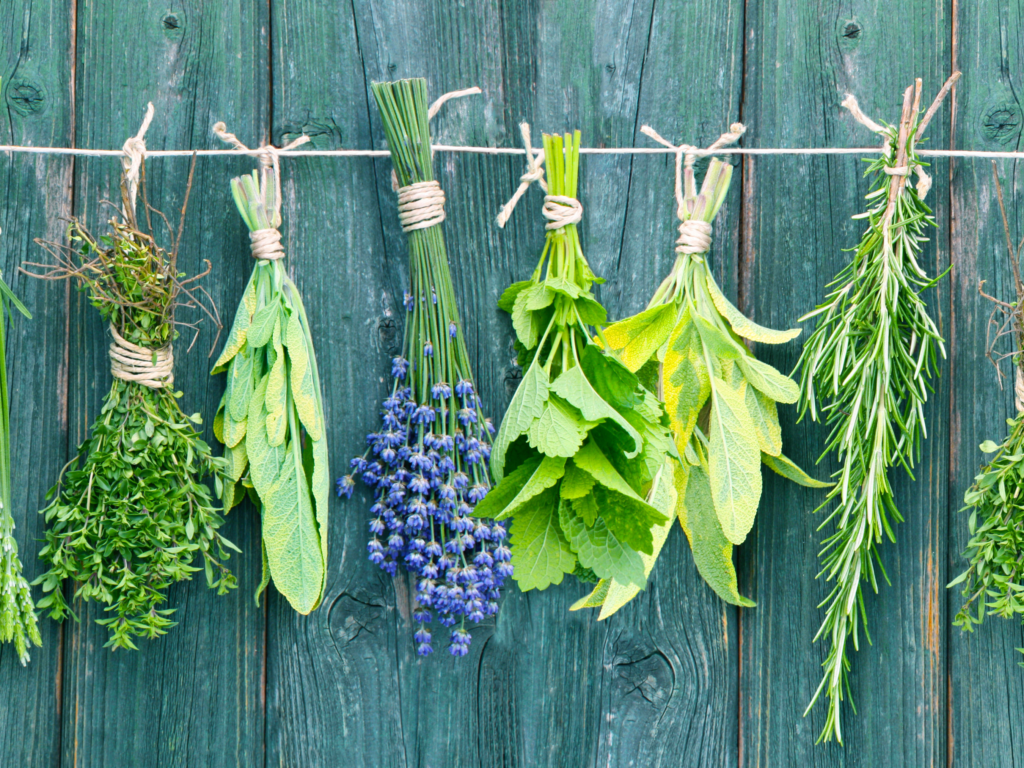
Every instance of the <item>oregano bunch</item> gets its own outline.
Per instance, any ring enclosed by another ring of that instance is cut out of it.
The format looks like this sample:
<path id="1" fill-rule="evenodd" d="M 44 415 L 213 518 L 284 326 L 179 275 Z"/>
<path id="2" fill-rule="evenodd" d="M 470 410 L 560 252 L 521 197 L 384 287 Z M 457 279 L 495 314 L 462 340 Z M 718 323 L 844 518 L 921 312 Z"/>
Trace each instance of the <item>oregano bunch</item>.
<path id="1" fill-rule="evenodd" d="M 103 603 L 110 617 L 96 621 L 110 631 L 106 647 L 136 649 L 135 638 L 157 638 L 174 625 L 172 608 L 164 608 L 167 587 L 204 570 L 208 586 L 223 595 L 237 583 L 223 562 L 234 545 L 219 533 L 224 517 L 203 479 L 213 478 L 218 495 L 222 492 L 226 466 L 199 434 L 200 414 L 185 415 L 179 403 L 182 393 L 173 389 L 172 343 L 178 335 L 173 322 L 176 307 L 198 305 L 183 274 L 176 269 L 178 233 L 173 250 L 167 251 L 136 225 L 131 197 L 123 183 L 125 220 L 111 220 L 109 233 L 95 238 L 80 221 L 72 220 L 68 229 L 69 246 L 45 244 L 58 261 L 39 277 L 76 280 L 110 327 L 112 384 L 90 433 L 49 494 L 50 504 L 43 510 L 48 526 L 40 556 L 49 569 L 36 580 L 46 594 L 38 605 L 59 621 L 73 614 L 61 585 L 68 579 L 74 586 L 73 598 Z"/>
<path id="2" fill-rule="evenodd" d="M 706 256 L 711 244 L 711 224 L 727 198 L 733 166 L 712 156 L 698 194 L 694 170 L 695 154 L 676 148 L 677 213 L 680 223 L 676 262 L 643 312 L 608 326 L 601 337 L 631 371 L 653 384 L 664 401 L 681 461 L 674 465 L 675 513 L 689 540 L 698 572 L 725 602 L 747 607 L 755 604 L 739 594 L 732 554 L 734 545 L 742 544 L 753 525 L 762 491 L 761 464 L 804 486 L 822 487 L 784 455 L 776 404 L 797 402 L 798 384 L 752 354 L 746 341 L 780 345 L 798 336 L 801 330 L 776 331 L 759 325 L 745 317 L 725 296 L 713 276 Z M 745 127 L 737 123 L 712 146 L 713 150 L 737 141 Z M 673 147 L 646 125 L 641 130 L 662 144 Z"/>
<path id="3" fill-rule="evenodd" d="M 510 537 L 514 578 L 522 590 L 543 589 L 573 573 L 588 581 L 605 580 L 604 590 L 614 582 L 626 588 L 643 588 L 650 573 L 643 556 L 653 557 L 658 529 L 670 525 L 671 493 L 654 487 L 668 485 L 663 478 L 668 457 L 675 455 L 667 418 L 658 400 L 614 354 L 606 353 L 594 339 L 592 328 L 606 324 L 606 312 L 590 290 L 598 281 L 584 256 L 576 226 L 582 211 L 577 196 L 580 133 L 543 136 L 546 187 L 545 210 L 549 223 L 544 249 L 531 278 L 508 286 L 498 304 L 511 315 L 523 378 L 506 412 L 492 449 L 491 467 L 498 484 L 477 506 L 476 514 L 501 520 L 512 518 Z"/>
<path id="4" fill-rule="evenodd" d="M 1016 299 L 1012 302 L 1001 301 L 985 293 L 979 284 L 979 292 L 996 304 L 989 327 L 996 329 L 995 338 L 990 335 L 987 352 L 1002 380 L 999 364 L 1001 358 L 1009 358 L 1013 361 L 1016 415 L 1006 420 L 1008 431 L 1001 445 L 987 439 L 979 446 L 982 453 L 993 454 L 964 496 L 965 509 L 970 511 L 968 524 L 970 536 L 964 552 L 968 567 L 947 586 L 952 587 L 962 584 L 963 605 L 954 619 L 954 625 L 969 632 L 987 616 L 1024 619 L 1024 494 L 1020 491 L 1024 485 L 1024 313 L 1024 285 L 1020 271 L 1020 256 L 1024 246 L 1024 240 L 1014 249 L 999 179 L 993 160 L 994 179 L 1003 222 Z M 1013 344 L 1011 353 L 998 354 L 996 346 L 1003 336 L 1010 336 Z"/>
<path id="5" fill-rule="evenodd" d="M 862 628 L 870 643 L 863 597 L 865 583 L 877 592 L 879 575 L 887 579 L 878 549 L 884 537 L 895 542 L 893 525 L 902 521 L 889 481 L 888 469 L 902 465 L 910 476 L 925 433 L 924 410 L 939 355 L 945 356 L 944 343 L 921 295 L 940 279 L 928 277 L 919 263 L 928 228 L 936 225 L 923 198 L 931 183 L 915 150 L 923 131 L 957 76 L 952 77 L 923 118 L 919 112 L 921 80 L 906 90 L 899 126 L 878 126 L 863 116 L 852 97 L 843 104 L 885 139 L 883 155 L 871 161 L 866 174 L 873 178 L 868 211 L 853 218 L 867 219 L 867 227 L 850 263 L 839 273 L 825 302 L 800 320 L 817 318 L 817 325 L 805 345 L 797 367 L 801 373 L 801 414 L 824 419 L 830 428 L 826 451 L 834 451 L 841 465 L 834 477 L 836 482 L 822 507 L 836 503 L 819 528 L 834 524 L 821 549 L 821 576 L 833 585 L 824 603 L 825 617 L 815 639 L 824 638 L 829 643 L 823 678 L 808 707 L 808 711 L 823 692 L 829 701 L 826 722 L 819 739 L 842 741 L 841 702 L 848 695 L 849 646 L 858 650 Z M 913 172 L 921 178 L 916 189 L 907 182 Z"/>

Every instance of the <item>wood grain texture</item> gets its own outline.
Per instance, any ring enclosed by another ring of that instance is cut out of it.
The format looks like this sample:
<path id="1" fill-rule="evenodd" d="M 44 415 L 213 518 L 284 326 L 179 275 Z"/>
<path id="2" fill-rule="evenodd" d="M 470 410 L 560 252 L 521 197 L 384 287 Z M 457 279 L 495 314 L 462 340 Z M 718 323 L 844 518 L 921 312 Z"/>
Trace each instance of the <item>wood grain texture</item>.
<path id="1" fill-rule="evenodd" d="M 229 516 L 224 533 L 244 551 L 229 560 L 240 587 L 222 598 L 208 589 L 202 576 L 170 588 L 169 601 L 178 623 L 162 641 L 141 641 L 139 653 L 112 653 L 102 647 L 108 632 L 93 621 L 102 614 L 100 606 L 76 606 L 82 621 L 66 627 L 62 753 L 64 765 L 262 765 L 264 718 L 261 685 L 264 664 L 265 614 L 252 600 L 260 574 L 259 526 L 251 507 L 245 505 Z M 79 146 L 116 148 L 138 129 L 147 101 L 155 103 L 156 118 L 146 137 L 148 149 L 219 146 L 209 127 L 222 118 L 246 141 L 267 135 L 269 69 L 266 13 L 242 2 L 112 2 L 104 0 L 79 3 L 76 120 Z M 210 258 L 215 270 L 203 284 L 230 320 L 252 263 L 238 247 L 244 226 L 230 199 L 229 176 L 249 169 L 244 158 L 199 163 L 178 264 L 191 276 Z M 72 306 L 70 423 L 72 448 L 83 439 L 109 387 L 106 332 L 96 311 L 76 292 Z M 224 380 L 208 376 L 215 329 L 206 321 L 190 354 L 191 333 L 185 327 L 176 347 L 176 385 L 183 391 L 182 406 L 186 412 L 200 411 L 206 418 L 205 438 L 213 444 L 211 424 Z M 111 214 L 96 204 L 103 199 L 118 199 L 119 162 L 105 158 L 88 158 L 77 165 L 75 190 L 76 212 L 98 230 Z M 151 161 L 147 166 L 149 202 L 176 223 L 187 183 L 189 159 Z M 196 322 L 198 313 L 179 312 L 178 322 Z M 110 44 L 131 30 L 131 44 Z"/>
<path id="2" fill-rule="evenodd" d="M 805 719 L 801 715 L 819 683 L 825 644 L 811 642 L 824 613 L 816 607 L 828 595 L 824 579 L 813 580 L 823 533 L 815 531 L 822 515 L 812 515 L 824 493 L 800 488 L 768 472 L 756 529 L 742 550 L 741 590 L 758 602 L 757 610 L 743 612 L 741 622 L 741 764 L 747 766 L 802 765 L 944 765 L 946 760 L 945 598 L 947 510 L 949 370 L 945 363 L 927 414 L 928 435 L 913 483 L 900 471 L 891 471 L 896 499 L 907 522 L 896 528 L 897 545 L 883 545 L 882 560 L 892 583 L 865 600 L 873 645 L 852 654 L 851 688 L 860 716 L 845 706 L 843 724 L 847 747 L 813 745 L 824 723 L 825 706 L 820 702 Z M 950 5 L 944 0 L 924 0 L 892 4 L 829 2 L 806 6 L 762 0 L 748 4 L 744 117 L 751 125 L 747 146 L 862 146 L 876 139 L 838 106 L 847 91 L 856 94 L 865 113 L 895 123 L 904 90 L 917 77 L 924 78 L 923 100 L 928 104 L 950 72 Z M 820 302 L 829 283 L 850 257 L 840 249 L 856 246 L 864 225 L 849 218 L 863 209 L 868 180 L 862 179 L 862 163 L 855 157 L 758 157 L 745 164 L 745 230 L 741 280 L 744 309 L 758 322 L 773 327 L 793 327 L 799 316 Z M 921 264 L 933 276 L 948 265 L 948 164 L 936 162 L 931 168 L 939 182 L 931 200 L 937 224 Z M 796 426 L 794 407 L 779 409 L 787 452 L 798 464 L 812 469 L 824 446 L 826 427 L 807 420 Z M 942 334 L 949 334 L 949 293 L 947 280 L 926 296 L 930 311 Z M 758 347 L 758 355 L 778 369 L 791 371 L 799 355 L 799 341 L 780 347 Z M 929 146 L 948 147 L 948 104 L 929 128 Z M 836 469 L 831 455 L 816 468 L 822 478 Z"/>
<path id="3" fill-rule="evenodd" d="M 957 458 L 950 474 L 948 556 L 950 577 L 960 574 L 968 562 L 961 556 L 968 538 L 967 513 L 961 513 L 963 497 L 986 457 L 977 448 L 986 438 L 1000 442 L 1007 433 L 1006 419 L 1014 414 L 1011 379 L 1001 392 L 995 369 L 985 357 L 988 324 L 993 305 L 978 294 L 978 282 L 985 281 L 985 292 L 1010 302 L 1015 300 L 1003 224 L 999 211 L 991 162 L 957 160 L 952 175 L 953 329 L 951 343 L 951 377 L 953 381 L 951 455 Z M 1014 649 L 1024 646 L 1024 631 L 1019 621 L 990 618 L 970 635 L 950 626 L 949 665 L 953 766 L 998 765 L 1011 767 L 1024 765 L 1020 746 L 1024 741 L 1024 669 L 1014 664 L 1022 658 Z M 993 150 L 1021 150 L 1021 65 L 1024 60 L 1024 14 L 1017 4 L 1001 7 L 959 3 L 956 49 L 958 67 L 963 71 L 963 86 L 957 89 L 955 144 Z M 1004 160 L 997 165 L 1015 247 L 1024 235 L 1024 205 L 1020 164 Z M 963 603 L 959 586 L 948 592 L 948 616 L 953 617 Z M 1001 369 L 1012 378 L 1012 368 L 1008 360 Z M 1000 349 L 1011 351 L 1009 342 Z"/>
<path id="4" fill-rule="evenodd" d="M 15 270 L 24 260 L 36 260 L 41 250 L 33 242 L 35 237 L 58 240 L 64 235 L 60 219 L 70 214 L 73 160 L 68 157 L 11 155 L 0 158 L 0 179 L 4 191 L 0 201 L 0 268 L 5 279 L 35 317 L 30 322 L 17 313 L 7 328 L 7 372 L 10 389 L 12 465 L 12 513 L 24 574 L 30 582 L 45 569 L 37 557 L 45 523 L 37 512 L 44 504 L 47 478 L 54 477 L 66 460 L 67 420 L 67 291 L 25 277 Z M 73 52 L 73 12 L 61 1 L 17 0 L 0 11 L 0 74 L 1 80 L 0 143 L 68 146 L 73 143 L 73 75 L 66 67 L 66 57 Z M 57 766 L 60 754 L 61 662 L 62 628 L 43 618 L 39 624 L 44 646 L 31 649 L 31 662 L 23 669 L 12 646 L 0 646 L 0 763 L 12 765 Z"/>

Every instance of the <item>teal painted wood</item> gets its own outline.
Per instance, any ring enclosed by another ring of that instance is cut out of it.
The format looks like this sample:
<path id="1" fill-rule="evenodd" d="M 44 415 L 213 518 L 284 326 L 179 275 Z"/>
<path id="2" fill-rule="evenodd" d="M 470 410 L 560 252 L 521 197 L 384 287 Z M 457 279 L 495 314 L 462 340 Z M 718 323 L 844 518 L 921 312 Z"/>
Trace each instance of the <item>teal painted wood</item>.
<path id="1" fill-rule="evenodd" d="M 245 552 L 230 559 L 240 587 L 223 598 L 207 588 L 203 576 L 171 588 L 169 602 L 179 623 L 162 641 L 142 641 L 139 653 L 112 653 L 102 647 L 108 632 L 93 622 L 102 612 L 95 606 L 81 608 L 81 624 L 67 624 L 62 685 L 64 690 L 62 749 L 64 765 L 261 765 L 263 761 L 263 678 L 266 618 L 252 598 L 260 576 L 258 524 L 251 506 L 242 506 L 229 517 L 225 534 Z M 214 121 L 223 119 L 245 140 L 257 140 L 267 133 L 269 69 L 266 13 L 244 3 L 81 2 L 80 3 L 77 18 L 76 122 L 80 147 L 116 147 L 136 132 L 148 100 L 155 104 L 156 118 L 146 137 L 148 148 L 221 146 L 209 130 Z M 209 258 L 214 268 L 204 285 L 230 320 L 252 265 L 240 250 L 243 225 L 230 199 L 229 174 L 247 171 L 250 163 L 239 157 L 228 162 L 199 162 L 178 266 L 195 275 Z M 85 436 L 109 387 L 108 336 L 95 309 L 75 292 L 70 343 L 72 448 Z M 176 385 L 184 392 L 183 409 L 202 412 L 207 419 L 206 440 L 214 440 L 209 427 L 223 388 L 222 377 L 210 379 L 208 356 L 216 331 L 206 321 L 192 351 L 187 327 L 176 345 Z M 110 214 L 96 206 L 100 199 L 118 199 L 118 162 L 105 158 L 87 158 L 76 164 L 75 209 L 97 230 Z M 190 161 L 183 158 L 147 164 L 149 202 L 176 223 L 184 194 Z M 197 313 L 181 312 L 178 321 L 196 322 Z"/>
<path id="2" fill-rule="evenodd" d="M 25 260 L 37 260 L 41 250 L 32 242 L 35 237 L 60 241 L 64 229 L 60 219 L 71 212 L 70 190 L 73 162 L 69 157 L 9 156 L 0 157 L 0 176 L 4 191 L 0 201 L 0 270 L 35 317 L 30 322 L 19 316 L 7 329 L 7 371 L 11 388 L 12 514 L 26 577 L 31 581 L 44 570 L 36 556 L 45 525 L 37 511 L 43 505 L 49 477 L 54 477 L 66 460 L 67 418 L 67 290 L 24 277 L 15 270 Z M 1 143 L 66 146 L 73 141 L 72 78 L 64 62 L 73 45 L 73 15 L 62 1 L 15 0 L 0 13 Z M 11 645 L 0 646 L 0 762 L 11 765 L 56 766 L 59 760 L 61 691 L 59 682 L 63 629 L 50 620 L 39 621 L 44 647 L 31 649 L 31 663 L 23 669 Z"/>
<path id="3" fill-rule="evenodd" d="M 759 605 L 741 618 L 741 764 L 746 765 L 944 765 L 947 751 L 945 546 L 947 517 L 949 367 L 943 363 L 936 393 L 927 411 L 928 436 L 913 484 L 902 472 L 893 472 L 895 496 L 906 521 L 896 529 L 897 545 L 885 544 L 882 557 L 892 583 L 866 599 L 872 641 L 852 656 L 851 688 L 860 716 L 846 706 L 843 724 L 847 747 L 813 745 L 824 723 L 824 704 L 801 716 L 819 683 L 825 643 L 811 644 L 823 615 L 817 606 L 828 594 L 824 579 L 813 580 L 823 532 L 815 532 L 822 516 L 810 514 L 824 497 L 767 473 L 762 505 L 753 538 L 742 549 L 741 586 Z M 838 107 L 846 91 L 855 93 L 867 115 L 893 123 L 897 120 L 904 90 L 918 75 L 924 79 L 923 100 L 928 103 L 950 72 L 950 5 L 943 0 L 895 3 L 881 9 L 874 3 L 828 3 L 814 7 L 764 1 L 748 4 L 744 117 L 751 125 L 747 146 L 860 146 L 874 144 L 876 138 Z M 745 228 L 741 283 L 744 307 L 757 321 L 772 327 L 792 327 L 799 316 L 822 300 L 826 285 L 850 257 L 840 249 L 856 246 L 863 226 L 849 217 L 862 211 L 867 184 L 857 157 L 758 158 L 744 164 Z M 933 164 L 937 186 L 931 200 L 938 224 L 922 265 L 933 275 L 948 265 L 948 164 Z M 794 407 L 780 408 L 784 440 L 796 462 L 811 469 L 824 446 L 825 428 L 807 420 L 796 426 Z M 941 333 L 949 335 L 949 281 L 926 297 Z M 758 348 L 758 355 L 781 370 L 791 370 L 799 355 L 799 340 L 784 347 Z M 948 104 L 929 128 L 929 146 L 948 147 Z M 823 477 L 836 469 L 831 456 L 816 470 Z"/>
<path id="4" fill-rule="evenodd" d="M 985 458 L 977 447 L 985 438 L 1000 442 L 1008 431 L 1004 420 L 1014 414 L 1012 383 L 1000 391 L 995 370 L 984 355 L 991 304 L 978 295 L 978 282 L 985 281 L 985 292 L 1007 301 L 1015 301 L 1002 219 L 999 213 L 991 163 L 957 161 L 953 170 L 951 189 L 953 209 L 952 250 L 954 257 L 952 376 L 954 381 L 951 455 L 958 457 L 950 476 L 949 575 L 956 576 L 967 564 L 961 554 L 968 538 L 967 513 L 960 513 L 964 495 Z M 990 618 L 971 635 L 950 627 L 949 662 L 953 766 L 989 765 L 1024 766 L 1020 745 L 1024 742 L 1024 670 L 1014 663 L 1023 659 L 1014 649 L 1024 646 L 1024 631 L 1019 621 Z M 1020 72 L 1024 54 L 1024 16 L 1014 3 L 1002 8 L 962 6 L 957 27 L 957 61 L 964 74 L 957 98 L 956 145 L 996 150 L 1020 150 L 1021 136 Z M 1024 212 L 1019 165 L 1003 160 L 998 167 L 1015 247 L 1024 235 Z M 959 587 L 949 591 L 948 615 L 953 617 L 963 603 Z M 1012 376 L 1009 360 L 1002 370 Z"/>

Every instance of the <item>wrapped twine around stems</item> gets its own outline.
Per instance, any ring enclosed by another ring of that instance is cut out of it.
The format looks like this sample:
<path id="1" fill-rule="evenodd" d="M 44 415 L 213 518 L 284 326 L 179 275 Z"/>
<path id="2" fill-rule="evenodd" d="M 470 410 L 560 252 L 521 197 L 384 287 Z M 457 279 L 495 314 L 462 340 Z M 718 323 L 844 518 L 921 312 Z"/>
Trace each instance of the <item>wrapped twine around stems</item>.
<path id="1" fill-rule="evenodd" d="M 145 348 L 128 341 L 119 333 L 112 323 L 109 327 L 114 342 L 109 346 L 109 355 L 112 375 L 120 380 L 138 383 L 151 389 L 170 388 L 174 384 L 173 369 L 174 360 L 172 343 L 157 349 Z"/>
<path id="2" fill-rule="evenodd" d="M 537 182 L 545 193 L 542 215 L 547 219 L 546 230 L 556 230 L 571 224 L 577 224 L 582 220 L 583 207 L 577 199 L 568 196 L 548 194 L 548 187 L 544 179 L 544 150 L 533 151 L 529 124 L 525 122 L 520 124 L 520 129 L 526 151 L 527 169 L 520 178 L 520 184 L 508 202 L 504 205 L 496 218 L 499 228 L 503 228 L 509 219 L 517 204 L 533 182 Z"/>

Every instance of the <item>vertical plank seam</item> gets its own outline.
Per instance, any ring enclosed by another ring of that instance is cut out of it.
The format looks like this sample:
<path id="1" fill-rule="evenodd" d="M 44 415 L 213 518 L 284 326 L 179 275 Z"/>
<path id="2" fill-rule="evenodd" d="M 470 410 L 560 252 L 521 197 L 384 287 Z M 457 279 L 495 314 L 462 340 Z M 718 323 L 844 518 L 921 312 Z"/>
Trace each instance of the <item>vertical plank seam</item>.
<path id="1" fill-rule="evenodd" d="M 268 730 L 269 726 L 268 687 L 268 665 L 270 633 L 270 594 L 265 592 L 263 603 L 263 632 L 262 665 L 260 683 L 263 718 L 262 739 L 262 762 L 263 768 L 267 767 Z M 266 46 L 267 56 L 267 142 L 273 144 L 274 124 L 274 64 L 273 27 L 273 0 L 266 0 L 267 36 Z M 262 537 L 262 519 L 259 534 L 261 553 L 263 548 Z"/>

